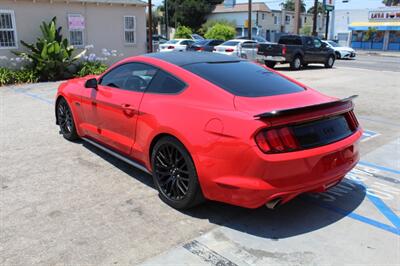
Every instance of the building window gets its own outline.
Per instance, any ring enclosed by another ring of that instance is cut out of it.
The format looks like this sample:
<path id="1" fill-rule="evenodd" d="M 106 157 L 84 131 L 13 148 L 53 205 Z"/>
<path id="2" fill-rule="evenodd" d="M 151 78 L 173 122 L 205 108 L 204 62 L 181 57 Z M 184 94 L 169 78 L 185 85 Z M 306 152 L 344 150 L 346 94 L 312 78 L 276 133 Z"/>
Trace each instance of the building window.
<path id="1" fill-rule="evenodd" d="M 307 16 L 305 16 L 304 18 L 304 22 L 306 25 L 307 21 Z"/>
<path id="2" fill-rule="evenodd" d="M 291 16 L 290 15 L 286 15 L 285 18 L 285 22 L 286 24 L 290 24 L 291 18 Z"/>
<path id="3" fill-rule="evenodd" d="M 84 38 L 85 20 L 83 16 L 79 14 L 68 14 L 68 20 L 69 38 L 70 44 L 74 46 L 75 47 L 83 47 L 84 45 Z"/>
<path id="4" fill-rule="evenodd" d="M 10 10 L 0 10 L 0 49 L 3 48 L 5 49 L 10 48 L 17 48 L 16 28 L 14 11 Z"/>
<path id="5" fill-rule="evenodd" d="M 128 44 L 135 44 L 136 40 L 135 36 L 136 32 L 135 30 L 136 28 L 136 20 L 134 16 L 124 16 L 124 33 L 125 43 Z"/>
<path id="6" fill-rule="evenodd" d="M 266 19 L 265 18 L 265 15 L 266 14 L 262 13 L 262 20 Z"/>
<path id="7" fill-rule="evenodd" d="M 278 17 L 276 16 L 274 16 L 274 24 L 277 25 L 278 23 Z"/>

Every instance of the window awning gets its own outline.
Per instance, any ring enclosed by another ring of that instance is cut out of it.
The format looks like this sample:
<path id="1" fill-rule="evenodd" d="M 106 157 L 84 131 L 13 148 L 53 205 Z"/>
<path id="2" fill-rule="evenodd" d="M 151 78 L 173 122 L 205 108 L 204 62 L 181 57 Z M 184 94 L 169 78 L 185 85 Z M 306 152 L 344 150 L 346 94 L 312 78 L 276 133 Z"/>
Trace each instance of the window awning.
<path id="1" fill-rule="evenodd" d="M 362 31 L 367 30 L 370 28 L 374 28 L 379 31 L 384 31 L 389 30 L 400 31 L 400 21 L 394 21 L 390 22 L 354 22 L 349 25 L 349 30 L 358 30 Z"/>

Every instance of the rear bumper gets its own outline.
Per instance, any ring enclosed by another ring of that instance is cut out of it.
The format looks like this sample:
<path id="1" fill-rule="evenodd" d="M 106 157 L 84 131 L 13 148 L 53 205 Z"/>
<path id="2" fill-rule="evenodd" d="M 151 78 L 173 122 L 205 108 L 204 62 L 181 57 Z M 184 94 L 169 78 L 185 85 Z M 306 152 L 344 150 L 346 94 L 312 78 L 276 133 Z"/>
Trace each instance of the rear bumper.
<path id="1" fill-rule="evenodd" d="M 286 60 L 286 58 L 282 56 L 271 56 L 257 55 L 257 60 L 260 61 L 266 61 L 281 62 L 285 62 Z"/>
<path id="2" fill-rule="evenodd" d="M 282 154 L 274 154 L 270 155 L 264 154 L 256 147 L 251 148 L 242 154 L 240 162 L 231 163 L 231 173 L 207 180 L 201 180 L 203 192 L 206 198 L 244 207 L 249 208 L 257 208 L 274 199 L 280 198 L 282 204 L 305 192 L 322 192 L 330 187 L 339 183 L 343 178 L 357 163 L 359 159 L 359 140 L 362 133 L 359 129 L 354 134 L 343 140 L 324 146 L 312 149 Z M 217 172 L 223 171 L 217 168 Z M 228 168 L 226 164 L 224 168 Z"/>

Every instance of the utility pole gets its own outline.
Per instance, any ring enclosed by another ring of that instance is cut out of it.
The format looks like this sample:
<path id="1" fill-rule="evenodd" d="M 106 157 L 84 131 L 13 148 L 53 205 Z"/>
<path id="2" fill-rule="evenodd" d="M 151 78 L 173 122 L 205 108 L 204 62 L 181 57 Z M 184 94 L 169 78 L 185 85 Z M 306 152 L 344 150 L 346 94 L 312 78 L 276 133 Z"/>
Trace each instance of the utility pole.
<path id="1" fill-rule="evenodd" d="M 328 10 L 327 9 L 326 16 L 326 23 L 325 27 L 326 25 L 325 32 L 325 39 L 328 40 L 329 26 L 330 15 L 330 11 Z"/>
<path id="2" fill-rule="evenodd" d="M 168 11 L 167 0 L 164 0 L 164 14 L 165 30 L 166 33 L 165 34 L 166 39 L 169 39 L 168 24 Z"/>
<path id="3" fill-rule="evenodd" d="M 301 5 L 301 1 L 299 0 L 295 0 L 295 10 L 294 27 L 294 32 L 295 34 L 299 34 L 300 24 L 300 19 Z"/>
<path id="4" fill-rule="evenodd" d="M 148 48 L 148 52 L 153 52 L 153 48 L 152 33 L 152 0 L 149 0 L 148 3 L 149 20 L 148 18 L 149 25 L 149 29 L 148 31 L 149 37 L 148 36 L 149 43 Z"/>
<path id="5" fill-rule="evenodd" d="M 252 38 L 252 0 L 249 0 L 248 3 L 248 39 L 251 40 Z"/>
<path id="6" fill-rule="evenodd" d="M 317 30 L 317 24 L 318 8 L 318 0 L 314 0 L 313 21 L 313 27 L 312 34 L 313 36 L 317 36 L 318 35 Z"/>

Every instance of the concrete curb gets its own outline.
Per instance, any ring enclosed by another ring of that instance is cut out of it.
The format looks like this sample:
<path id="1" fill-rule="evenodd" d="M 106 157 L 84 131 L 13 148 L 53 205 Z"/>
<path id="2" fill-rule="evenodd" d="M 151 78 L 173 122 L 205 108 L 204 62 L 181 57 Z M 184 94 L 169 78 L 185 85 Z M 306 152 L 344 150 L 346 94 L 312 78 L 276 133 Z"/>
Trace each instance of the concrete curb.
<path id="1" fill-rule="evenodd" d="M 376 56 L 393 57 L 399 57 L 400 59 L 400 52 L 396 52 L 376 51 L 372 51 L 356 50 L 356 53 L 359 55 L 371 55 Z"/>

